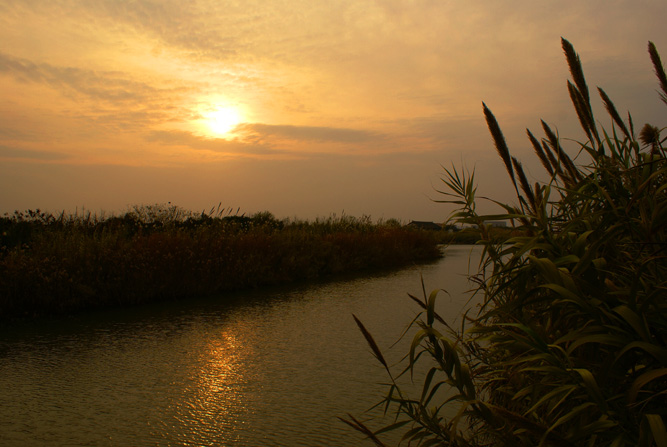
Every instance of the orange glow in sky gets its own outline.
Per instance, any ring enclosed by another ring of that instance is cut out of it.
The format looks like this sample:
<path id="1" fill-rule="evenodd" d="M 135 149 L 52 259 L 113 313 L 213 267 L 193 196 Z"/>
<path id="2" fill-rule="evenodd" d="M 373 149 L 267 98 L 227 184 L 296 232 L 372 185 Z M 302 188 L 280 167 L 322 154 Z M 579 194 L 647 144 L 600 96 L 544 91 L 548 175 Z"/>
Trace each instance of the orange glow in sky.
<path id="1" fill-rule="evenodd" d="M 514 154 L 523 161 L 532 182 L 544 175 L 525 137 L 526 126 L 539 133 L 542 118 L 566 138 L 583 139 L 566 90 L 567 68 L 560 46 L 561 35 L 571 41 L 580 54 L 592 93 L 599 84 L 612 97 L 619 111 L 631 111 L 637 128 L 648 122 L 663 128 L 664 108 L 655 92 L 656 85 L 646 47 L 651 39 L 667 61 L 667 7 L 664 0 L 579 1 L 537 2 L 530 0 L 437 1 L 309 0 L 192 0 L 85 1 L 81 0 L 2 0 L 0 10 L 0 214 L 18 209 L 121 211 L 132 205 L 171 202 L 192 210 L 208 209 L 219 202 L 247 213 L 269 210 L 279 217 L 312 218 L 336 213 L 408 220 L 445 220 L 450 210 L 437 204 L 441 165 L 475 167 L 482 194 L 510 201 L 512 190 L 494 150 L 482 115 L 482 100 L 494 111 Z M 609 124 L 598 100 L 600 124 Z"/>

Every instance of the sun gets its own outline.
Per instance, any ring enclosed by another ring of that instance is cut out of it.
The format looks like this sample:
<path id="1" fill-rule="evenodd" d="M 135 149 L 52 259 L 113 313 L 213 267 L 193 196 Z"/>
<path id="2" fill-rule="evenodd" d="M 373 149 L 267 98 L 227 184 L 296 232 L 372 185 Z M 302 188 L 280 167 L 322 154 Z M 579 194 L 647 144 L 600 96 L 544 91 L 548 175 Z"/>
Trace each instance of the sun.
<path id="1" fill-rule="evenodd" d="M 215 136 L 223 136 L 227 134 L 237 126 L 241 122 L 242 118 L 238 110 L 231 107 L 219 107 L 203 114 L 205 122 L 211 134 Z"/>

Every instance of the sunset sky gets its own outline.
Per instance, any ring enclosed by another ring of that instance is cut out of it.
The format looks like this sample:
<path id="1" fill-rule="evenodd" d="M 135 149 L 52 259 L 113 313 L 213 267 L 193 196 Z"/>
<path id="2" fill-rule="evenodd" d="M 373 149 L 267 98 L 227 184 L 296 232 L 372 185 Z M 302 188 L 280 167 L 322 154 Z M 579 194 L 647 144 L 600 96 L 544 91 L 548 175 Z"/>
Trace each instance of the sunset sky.
<path id="1" fill-rule="evenodd" d="M 571 42 L 581 56 L 589 87 L 602 86 L 622 113 L 631 112 L 637 128 L 647 121 L 663 128 L 667 110 L 660 101 L 646 45 L 650 39 L 667 62 L 666 0 L 468 0 L 306 0 L 0 0 L 0 213 L 38 208 L 55 212 L 81 210 L 122 212 L 132 205 L 169 202 L 197 212 L 221 204 L 249 214 L 267 209 L 278 217 L 316 218 L 334 213 L 387 219 L 443 221 L 452 209 L 436 203 L 443 165 L 476 168 L 480 194 L 511 201 L 511 190 L 483 120 L 482 101 L 495 113 L 513 152 L 523 161 L 533 181 L 544 176 L 529 148 L 525 127 L 539 133 L 541 117 L 558 129 L 563 138 L 584 139 L 567 93 L 568 72 L 561 48 L 561 35 Z M 609 123 L 596 96 L 597 119 L 606 127 Z"/>

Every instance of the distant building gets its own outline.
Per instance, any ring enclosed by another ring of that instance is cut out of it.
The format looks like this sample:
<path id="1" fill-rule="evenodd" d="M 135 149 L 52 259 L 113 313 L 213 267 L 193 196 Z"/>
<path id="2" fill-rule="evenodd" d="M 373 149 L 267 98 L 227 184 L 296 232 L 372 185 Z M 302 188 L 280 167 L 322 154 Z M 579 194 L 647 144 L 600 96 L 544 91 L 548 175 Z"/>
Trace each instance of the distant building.
<path id="1" fill-rule="evenodd" d="M 485 223 L 489 224 L 493 227 L 499 227 L 504 228 L 508 226 L 508 225 L 507 221 L 495 220 L 493 221 L 486 221 Z"/>
<path id="2" fill-rule="evenodd" d="M 442 226 L 438 224 L 433 222 L 423 221 L 411 221 L 411 222 L 407 224 L 407 226 L 420 229 L 427 230 L 432 230 L 437 231 L 442 230 Z"/>

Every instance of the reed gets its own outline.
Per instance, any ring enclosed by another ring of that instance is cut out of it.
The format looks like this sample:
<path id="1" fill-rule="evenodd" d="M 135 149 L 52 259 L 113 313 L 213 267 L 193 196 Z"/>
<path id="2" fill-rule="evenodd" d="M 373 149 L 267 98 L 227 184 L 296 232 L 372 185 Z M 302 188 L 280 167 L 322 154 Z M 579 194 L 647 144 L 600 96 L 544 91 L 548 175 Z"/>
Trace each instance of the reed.
<path id="1" fill-rule="evenodd" d="M 124 305 L 166 299 L 181 299 L 230 291 L 372 269 L 392 268 L 433 259 L 441 255 L 436 236 L 428 232 L 413 230 L 394 223 L 374 222 L 368 217 L 333 216 L 313 221 L 277 220 L 268 211 L 245 217 L 236 210 L 216 208 L 199 214 L 168 204 L 135 207 L 121 216 L 98 216 L 90 213 L 53 215 L 39 210 L 15 213 L 0 220 L 0 318 L 75 311 L 95 307 Z"/>
<path id="2" fill-rule="evenodd" d="M 630 115 L 624 123 L 608 95 L 598 89 L 611 121 L 611 133 L 596 125 L 580 58 L 567 40 L 561 41 L 573 80 L 567 87 L 587 140 L 577 146 L 591 161 L 579 166 L 563 151 L 557 133 L 544 124 L 545 137 L 540 142 L 528 131 L 529 140 L 551 179 L 531 186 L 521 173 L 521 165 L 510 156 L 493 115 L 485 104 L 484 111 L 494 141 L 514 185 L 518 174 L 517 204 L 498 203 L 504 211 L 502 215 L 481 215 L 476 212 L 474 175 L 446 169 L 447 202 L 460 204 L 452 220 L 476 226 L 483 252 L 478 273 L 471 278 L 481 301 L 475 316 L 471 310 L 461 330 L 448 327 L 435 311 L 436 292 L 416 300 L 423 312 L 413 324 L 416 331 L 401 373 L 412 372 L 419 366 L 428 368 L 418 396 L 408 396 L 390 375 L 391 386 L 383 404 L 394 413 L 395 423 L 376 431 L 357 418 L 344 420 L 380 446 L 382 432 L 402 428 L 409 445 L 435 446 L 667 446 L 667 163 L 663 129 L 647 124 L 637 139 Z M 489 232 L 488 221 L 503 218 L 512 221 L 520 234 L 501 241 Z M 661 98 L 667 103 L 665 73 L 654 45 L 649 43 L 649 52 L 659 81 Z M 444 399 L 439 389 L 453 390 Z"/>

